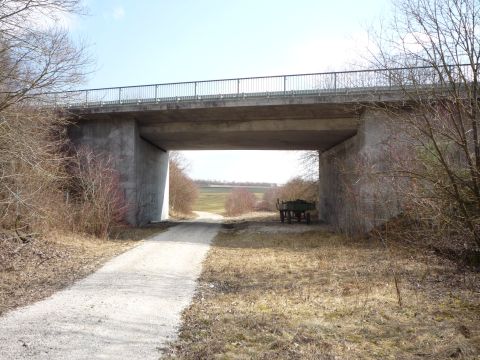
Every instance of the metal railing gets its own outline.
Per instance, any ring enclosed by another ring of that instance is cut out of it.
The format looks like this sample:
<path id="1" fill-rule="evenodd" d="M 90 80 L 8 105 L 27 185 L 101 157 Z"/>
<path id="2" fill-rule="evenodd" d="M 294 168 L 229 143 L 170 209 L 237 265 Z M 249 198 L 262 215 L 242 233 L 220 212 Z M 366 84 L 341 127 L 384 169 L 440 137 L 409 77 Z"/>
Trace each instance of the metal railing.
<path id="1" fill-rule="evenodd" d="M 45 94 L 43 100 L 58 106 L 75 107 L 94 107 L 159 103 L 171 103 L 183 101 L 196 101 L 222 99 L 239 99 L 257 97 L 280 97 L 302 95 L 318 95 L 335 94 L 364 91 L 397 89 L 403 86 L 408 86 L 445 83 L 437 69 L 425 66 L 421 67 L 365 70 L 272 76 L 226 79 L 201 81 L 155 84 L 148 85 L 90 89 Z M 457 77 L 463 77 L 470 72 L 466 66 L 464 71 Z"/>

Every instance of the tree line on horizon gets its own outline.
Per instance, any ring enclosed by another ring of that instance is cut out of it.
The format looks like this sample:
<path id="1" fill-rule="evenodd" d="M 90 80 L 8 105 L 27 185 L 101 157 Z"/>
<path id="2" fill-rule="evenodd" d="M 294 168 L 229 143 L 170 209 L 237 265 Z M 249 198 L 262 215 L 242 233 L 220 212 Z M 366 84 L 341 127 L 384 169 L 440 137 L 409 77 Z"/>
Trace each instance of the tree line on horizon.
<path id="1" fill-rule="evenodd" d="M 251 187 L 277 187 L 278 185 L 277 183 L 261 182 L 238 181 L 218 180 L 206 180 L 198 179 L 200 180 L 195 179 L 197 180 L 193 180 L 195 184 L 199 186 L 200 187 L 204 187 L 213 185 L 228 186 L 234 187 L 238 186 Z"/>

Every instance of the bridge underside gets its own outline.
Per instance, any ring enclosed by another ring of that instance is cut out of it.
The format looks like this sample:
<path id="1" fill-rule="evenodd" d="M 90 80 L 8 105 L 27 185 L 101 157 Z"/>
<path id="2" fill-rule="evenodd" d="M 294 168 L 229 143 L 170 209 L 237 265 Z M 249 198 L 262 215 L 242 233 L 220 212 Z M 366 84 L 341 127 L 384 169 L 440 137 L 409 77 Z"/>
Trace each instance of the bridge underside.
<path id="1" fill-rule="evenodd" d="M 303 103 L 304 99 L 294 99 L 293 103 L 273 104 L 240 104 L 236 101 L 229 101 L 209 103 L 203 103 L 204 107 L 198 108 L 194 102 L 173 108 L 160 104 L 154 104 L 135 106 L 119 106 L 115 108 L 89 108 L 82 112 L 82 121 L 109 122 L 124 120 L 136 120 L 139 136 L 165 150 L 230 150 L 234 149 L 257 150 L 326 150 L 354 135 L 357 130 L 361 111 L 357 104 L 315 103 Z"/>

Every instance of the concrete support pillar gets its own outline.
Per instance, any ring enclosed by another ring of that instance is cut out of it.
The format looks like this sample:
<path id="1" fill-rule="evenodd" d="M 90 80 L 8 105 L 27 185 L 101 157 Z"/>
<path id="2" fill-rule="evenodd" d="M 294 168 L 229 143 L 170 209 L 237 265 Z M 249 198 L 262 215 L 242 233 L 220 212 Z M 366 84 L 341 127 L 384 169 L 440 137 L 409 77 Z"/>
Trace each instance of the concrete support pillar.
<path id="1" fill-rule="evenodd" d="M 398 199 L 393 184 L 388 176 L 382 176 L 389 167 L 388 144 L 390 136 L 385 114 L 380 111 L 366 110 L 361 117 L 357 134 L 351 138 L 322 153 L 319 162 L 319 217 L 321 221 L 331 225 L 339 231 L 350 233 L 365 232 L 396 215 L 401 211 Z"/>
<path id="2" fill-rule="evenodd" d="M 169 188 L 168 178 L 169 170 L 169 154 L 140 137 L 135 119 L 117 119 L 111 120 L 82 121 L 69 127 L 69 136 L 76 147 L 85 146 L 100 155 L 109 156 L 113 161 L 113 166 L 120 174 L 120 185 L 123 189 L 128 208 L 126 220 L 130 225 L 143 225 L 150 222 L 163 220 L 168 218 L 169 200 L 168 196 Z"/>
<path id="3" fill-rule="evenodd" d="M 168 152 L 165 152 L 154 145 L 141 138 L 137 137 L 135 156 L 137 189 L 137 198 L 136 205 L 137 211 L 136 218 L 137 224 L 142 225 L 150 222 L 164 220 L 168 219 L 169 205 L 169 157 Z"/>

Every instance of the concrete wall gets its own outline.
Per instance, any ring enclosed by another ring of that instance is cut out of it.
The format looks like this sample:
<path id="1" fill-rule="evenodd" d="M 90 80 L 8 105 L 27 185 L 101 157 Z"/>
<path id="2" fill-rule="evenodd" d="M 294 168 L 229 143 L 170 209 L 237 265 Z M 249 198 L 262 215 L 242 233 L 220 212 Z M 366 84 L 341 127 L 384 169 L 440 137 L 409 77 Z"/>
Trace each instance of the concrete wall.
<path id="1" fill-rule="evenodd" d="M 69 136 L 76 147 L 85 146 L 91 149 L 96 153 L 111 156 L 115 169 L 119 172 L 120 182 L 128 207 L 126 218 L 127 222 L 133 225 L 142 225 L 152 221 L 158 221 L 168 218 L 168 153 L 164 152 L 140 138 L 136 121 L 132 119 L 118 119 L 114 121 L 109 120 L 83 121 L 69 127 Z"/>
<path id="2" fill-rule="evenodd" d="M 364 232 L 396 215 L 400 212 L 400 201 L 396 194 L 393 182 L 386 172 L 389 167 L 389 141 L 391 141 L 389 128 L 385 113 L 378 110 L 367 110 L 361 115 L 358 133 L 351 138 L 322 153 L 320 157 L 319 182 L 320 189 L 319 216 L 321 220 L 334 226 L 337 230 L 349 233 Z"/>
<path id="3" fill-rule="evenodd" d="M 137 211 L 136 218 L 139 225 L 154 221 L 164 220 L 168 218 L 169 204 L 169 174 L 169 158 L 168 153 L 160 150 L 153 145 L 138 137 L 136 152 L 135 153 L 136 157 L 137 189 Z"/>

